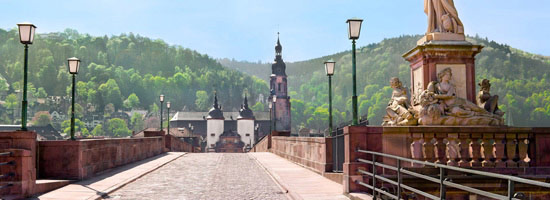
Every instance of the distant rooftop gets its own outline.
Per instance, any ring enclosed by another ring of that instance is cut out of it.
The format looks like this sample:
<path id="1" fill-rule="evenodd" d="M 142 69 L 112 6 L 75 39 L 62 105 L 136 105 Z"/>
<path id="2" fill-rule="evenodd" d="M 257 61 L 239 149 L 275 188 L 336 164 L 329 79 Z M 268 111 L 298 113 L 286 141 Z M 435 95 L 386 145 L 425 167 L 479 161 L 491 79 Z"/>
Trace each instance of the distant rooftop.
<path id="1" fill-rule="evenodd" d="M 196 121 L 205 120 L 208 115 L 208 112 L 177 112 L 174 116 L 170 121 Z M 269 121 L 270 117 L 270 113 L 268 112 L 255 112 L 253 113 L 257 121 Z M 225 118 L 225 120 L 237 120 L 238 115 L 239 117 L 239 112 L 223 112 L 223 114 Z"/>

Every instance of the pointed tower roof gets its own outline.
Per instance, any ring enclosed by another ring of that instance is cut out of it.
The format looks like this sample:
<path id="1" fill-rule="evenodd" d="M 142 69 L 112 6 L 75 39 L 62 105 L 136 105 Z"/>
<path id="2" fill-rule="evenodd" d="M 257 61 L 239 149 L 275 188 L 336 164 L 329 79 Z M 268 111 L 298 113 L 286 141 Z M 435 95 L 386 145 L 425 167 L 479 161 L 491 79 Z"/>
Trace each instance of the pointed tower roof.
<path id="1" fill-rule="evenodd" d="M 274 61 L 274 62 L 272 65 L 272 74 L 274 74 L 280 76 L 286 76 L 286 65 L 283 60 L 282 57 L 282 46 L 280 42 L 279 35 L 279 33 L 277 33 L 278 35 L 277 42 L 275 48 L 276 55 Z"/>
<path id="2" fill-rule="evenodd" d="M 247 99 L 247 97 L 245 94 L 244 102 L 239 112 L 238 120 L 241 119 L 247 119 L 254 120 L 255 118 L 253 112 L 249 107 Z"/>
<path id="3" fill-rule="evenodd" d="M 210 119 L 225 119 L 222 112 L 221 107 L 218 103 L 217 95 L 218 94 L 214 93 L 214 101 L 213 106 L 208 113 L 207 120 Z"/>
<path id="4" fill-rule="evenodd" d="M 277 35 L 278 34 L 277 42 L 275 47 L 276 55 L 281 55 L 282 51 L 282 45 L 280 44 L 279 33 L 278 31 Z"/>

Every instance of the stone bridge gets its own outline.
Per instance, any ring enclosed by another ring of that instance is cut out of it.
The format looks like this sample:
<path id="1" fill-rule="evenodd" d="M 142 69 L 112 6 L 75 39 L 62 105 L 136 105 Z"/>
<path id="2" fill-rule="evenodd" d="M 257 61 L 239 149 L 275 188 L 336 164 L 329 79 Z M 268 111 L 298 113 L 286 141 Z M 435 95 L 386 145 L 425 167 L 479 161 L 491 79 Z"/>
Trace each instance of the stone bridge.
<path id="1" fill-rule="evenodd" d="M 141 138 L 80 140 L 74 141 L 36 141 L 36 134 L 32 132 L 0 132 L 0 194 L 2 199 L 18 199 L 22 198 L 41 199 L 371 199 L 375 197 L 413 199 L 484 199 L 513 197 L 517 199 L 550 199 L 550 158 L 545 153 L 550 151 L 550 128 L 476 127 L 391 127 L 351 126 L 339 131 L 343 134 L 333 137 L 293 137 L 268 135 L 256 143 L 249 153 L 194 153 L 192 148 L 161 132 L 148 132 Z"/>

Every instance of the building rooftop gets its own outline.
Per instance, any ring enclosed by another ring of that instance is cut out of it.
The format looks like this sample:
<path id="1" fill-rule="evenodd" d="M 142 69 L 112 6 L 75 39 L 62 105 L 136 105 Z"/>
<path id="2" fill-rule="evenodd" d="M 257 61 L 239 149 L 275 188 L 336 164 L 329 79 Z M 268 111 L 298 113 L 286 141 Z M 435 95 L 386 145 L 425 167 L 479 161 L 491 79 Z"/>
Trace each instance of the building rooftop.
<path id="1" fill-rule="evenodd" d="M 170 121 L 197 121 L 206 120 L 207 115 L 208 117 L 208 112 L 177 112 L 174 116 Z M 254 112 L 254 116 L 257 122 L 258 121 L 269 121 L 270 119 L 270 113 L 268 112 Z M 239 116 L 240 112 L 223 112 L 223 114 L 225 118 L 225 120 L 237 120 Z"/>

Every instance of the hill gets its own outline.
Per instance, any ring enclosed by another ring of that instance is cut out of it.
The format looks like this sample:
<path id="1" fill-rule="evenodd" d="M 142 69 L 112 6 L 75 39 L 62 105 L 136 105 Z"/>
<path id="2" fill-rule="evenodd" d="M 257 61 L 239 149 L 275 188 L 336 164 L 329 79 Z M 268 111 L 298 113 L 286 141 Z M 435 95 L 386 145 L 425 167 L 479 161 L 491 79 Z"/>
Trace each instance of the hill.
<path id="1" fill-rule="evenodd" d="M 500 106 L 506 113 L 506 120 L 510 125 L 521 126 L 544 126 L 550 122 L 550 83 L 547 79 L 550 72 L 550 58 L 525 52 L 497 42 L 475 36 L 467 38 L 469 42 L 485 46 L 482 52 L 476 56 L 476 81 L 486 78 L 491 80 L 492 86 L 492 93 L 500 96 Z M 328 112 L 328 82 L 324 70 L 323 61 L 333 58 L 336 62 L 336 69 L 333 78 L 333 89 L 334 93 L 333 102 L 335 119 L 337 123 L 351 120 L 351 97 L 352 93 L 351 76 L 351 51 L 347 51 L 299 62 L 287 63 L 287 73 L 289 77 L 289 90 L 292 98 L 293 122 L 296 127 L 303 126 L 325 129 Z M 398 76 L 406 86 L 410 84 L 410 71 L 408 63 L 400 56 L 413 48 L 420 36 L 416 36 L 403 36 L 384 40 L 377 43 L 358 48 L 357 53 L 357 77 L 359 100 L 359 115 L 367 115 L 371 124 L 380 124 L 390 97 L 389 78 Z M 267 80 L 270 70 L 270 65 L 223 59 L 219 61 L 224 65 Z"/>
<path id="2" fill-rule="evenodd" d="M 212 95 L 216 90 L 225 111 L 234 111 L 240 108 L 245 92 L 254 106 L 258 97 L 269 93 L 267 84 L 263 81 L 235 70 L 226 68 L 207 55 L 179 46 L 170 45 L 161 40 L 144 37 L 130 33 L 116 36 L 102 36 L 98 37 L 79 33 L 75 30 L 68 29 L 60 33 L 38 34 L 29 49 L 29 92 L 31 104 L 31 113 L 52 109 L 61 109 L 50 106 L 45 107 L 35 103 L 37 99 L 55 96 L 64 96 L 69 94 L 71 85 L 70 76 L 67 70 L 67 58 L 76 57 L 82 60 L 80 71 L 77 77 L 77 103 L 84 108 L 82 112 L 103 112 L 107 107 L 116 110 L 145 109 L 153 110 L 158 109 L 159 94 L 166 94 L 166 101 L 172 101 L 172 110 L 204 111 L 210 108 Z M 18 29 L 4 30 L 0 29 L 0 99 L 3 103 L 3 109 L 0 115 L 0 123 L 11 123 L 12 115 L 18 105 L 16 91 L 20 90 L 23 76 L 23 45 L 19 43 Z"/>

